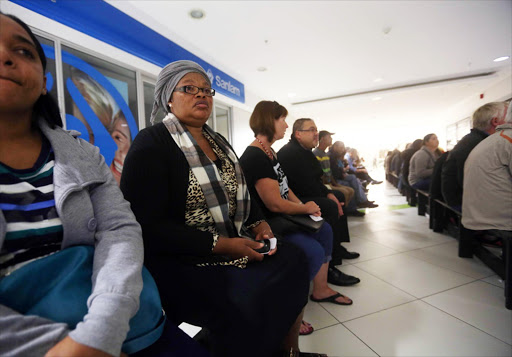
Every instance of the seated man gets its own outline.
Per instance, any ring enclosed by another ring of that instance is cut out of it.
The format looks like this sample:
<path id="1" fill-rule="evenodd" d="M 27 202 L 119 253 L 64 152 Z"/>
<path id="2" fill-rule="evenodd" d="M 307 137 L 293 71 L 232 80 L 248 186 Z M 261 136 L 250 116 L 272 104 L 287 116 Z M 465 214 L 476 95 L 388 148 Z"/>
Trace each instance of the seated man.
<path id="1" fill-rule="evenodd" d="M 314 201 L 319 205 L 323 216 L 333 229 L 333 250 L 328 275 L 328 282 L 337 285 L 351 285 L 360 282 L 358 278 L 344 274 L 334 267 L 341 264 L 343 259 L 353 259 L 359 257 L 359 253 L 348 252 L 340 243 L 350 241 L 346 215 L 344 215 L 340 201 L 344 200 L 343 194 L 339 191 L 329 191 L 322 182 L 323 172 L 319 162 L 311 150 L 318 144 L 318 133 L 316 125 L 312 119 L 299 119 L 294 122 L 290 142 L 281 148 L 278 153 L 278 159 L 289 181 L 289 186 L 303 202 Z"/>
<path id="2" fill-rule="evenodd" d="M 410 161 L 412 157 L 416 151 L 420 150 L 423 144 L 423 139 L 417 139 L 411 144 L 412 145 L 400 153 L 401 159 L 401 173 L 400 177 L 402 185 L 410 186 L 408 179 Z"/>
<path id="3" fill-rule="evenodd" d="M 445 202 L 459 211 L 461 210 L 462 200 L 462 194 L 464 171 L 464 164 L 471 151 L 484 139 L 495 132 L 497 126 L 504 123 L 506 111 L 506 104 L 502 102 L 492 102 L 482 106 L 475 111 L 472 118 L 473 128 L 470 133 L 463 137 L 455 146 L 448 156 L 442 168 L 441 189 Z"/>
<path id="4" fill-rule="evenodd" d="M 332 175 L 330 164 L 330 159 L 325 150 L 332 145 L 332 135 L 335 133 L 330 133 L 327 131 L 323 130 L 319 132 L 319 142 L 318 147 L 313 150 L 313 154 L 315 155 L 321 166 L 323 171 L 323 175 L 322 178 L 323 182 L 329 189 L 341 191 L 345 197 L 345 212 L 347 215 L 358 216 L 364 216 L 364 213 L 358 211 L 356 202 L 352 199 L 354 195 L 354 189 L 350 187 L 341 185 L 335 181 Z"/>
<path id="5" fill-rule="evenodd" d="M 357 162 L 359 161 L 358 151 L 354 148 L 347 148 L 347 151 L 345 155 L 345 159 L 347 160 L 349 167 L 350 173 L 355 174 L 359 179 L 364 180 L 372 184 L 381 184 L 383 181 L 378 181 L 373 179 L 369 174 L 366 168 L 358 166 Z M 392 166 L 391 169 L 392 172 Z"/>
<path id="6" fill-rule="evenodd" d="M 379 206 L 372 201 L 369 201 L 362 184 L 361 183 L 354 174 L 347 173 L 348 169 L 346 169 L 343 163 L 343 158 L 346 152 L 345 144 L 340 141 L 336 141 L 331 147 L 329 152 L 331 172 L 334 179 L 338 184 L 348 186 L 353 188 L 355 192 L 355 198 L 357 206 L 361 208 L 374 208 Z"/>
<path id="7" fill-rule="evenodd" d="M 512 106 L 509 106 L 504 125 L 496 126 L 496 132 L 482 141 L 472 150 L 467 159 L 464 168 L 462 211 L 462 223 L 464 227 L 473 230 L 486 230 L 492 235 L 502 238 L 505 245 L 504 257 L 508 256 L 505 284 L 506 305 L 508 309 L 512 309 L 510 271 L 511 264 L 510 259 L 512 239 L 512 120 Z"/>

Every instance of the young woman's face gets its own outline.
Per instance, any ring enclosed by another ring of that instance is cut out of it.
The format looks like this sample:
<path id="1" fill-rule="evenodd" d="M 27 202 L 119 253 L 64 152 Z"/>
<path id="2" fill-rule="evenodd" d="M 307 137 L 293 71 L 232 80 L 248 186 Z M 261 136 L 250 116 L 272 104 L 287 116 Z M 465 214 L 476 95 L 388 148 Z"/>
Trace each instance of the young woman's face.
<path id="1" fill-rule="evenodd" d="M 283 138 L 288 127 L 287 123 L 286 122 L 286 116 L 282 116 L 274 121 L 275 129 L 274 139 L 275 141 L 279 140 Z"/>
<path id="2" fill-rule="evenodd" d="M 203 90 L 194 95 L 183 92 L 175 91 L 172 95 L 169 103 L 171 106 L 171 112 L 183 123 L 188 126 L 197 127 L 201 127 L 205 124 L 209 117 L 212 109 L 213 99 L 211 96 L 205 96 Z M 210 86 L 207 80 L 199 73 L 192 72 L 185 75 L 177 84 L 176 88 L 182 87 L 188 85 L 192 85 L 201 88 L 209 88 Z"/>
<path id="3" fill-rule="evenodd" d="M 439 146 L 439 141 L 436 135 L 432 135 L 429 139 L 427 143 L 430 147 L 435 149 L 436 148 Z"/>
<path id="4" fill-rule="evenodd" d="M 43 71 L 42 64 L 37 52 L 36 47 L 29 35 L 18 23 L 4 15 L 0 15 L 0 113 L 20 113 L 31 111 L 35 103 L 42 94 L 46 94 L 46 78 Z"/>

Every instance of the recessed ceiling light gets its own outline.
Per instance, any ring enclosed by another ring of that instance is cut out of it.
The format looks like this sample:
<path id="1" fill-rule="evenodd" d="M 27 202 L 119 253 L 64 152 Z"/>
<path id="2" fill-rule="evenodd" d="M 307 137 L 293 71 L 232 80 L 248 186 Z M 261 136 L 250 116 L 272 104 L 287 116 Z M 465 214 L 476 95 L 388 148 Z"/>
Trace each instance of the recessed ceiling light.
<path id="1" fill-rule="evenodd" d="M 267 68 L 262 66 L 260 67 L 259 68 L 258 66 L 257 71 L 263 72 L 267 70 Z"/>
<path id="2" fill-rule="evenodd" d="M 495 62 L 499 62 L 504 61 L 510 58 L 510 56 L 501 56 L 503 57 L 499 57 L 493 60 Z"/>
<path id="3" fill-rule="evenodd" d="M 189 14 L 193 19 L 202 19 L 205 15 L 203 10 L 199 9 L 194 9 L 190 11 Z"/>
<path id="4" fill-rule="evenodd" d="M 375 97 L 371 99 L 374 101 L 378 101 L 382 99 L 382 97 Z"/>

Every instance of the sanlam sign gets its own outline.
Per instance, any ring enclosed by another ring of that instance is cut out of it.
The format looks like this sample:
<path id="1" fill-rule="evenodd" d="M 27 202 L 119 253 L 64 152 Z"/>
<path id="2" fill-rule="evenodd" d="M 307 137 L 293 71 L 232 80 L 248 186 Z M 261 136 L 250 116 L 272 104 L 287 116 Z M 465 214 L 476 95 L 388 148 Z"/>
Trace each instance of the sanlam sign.
<path id="1" fill-rule="evenodd" d="M 10 0 L 14 3 L 31 10 L 111 45 L 163 68 L 170 62 L 187 59 L 199 63 L 206 71 L 212 83 L 212 87 L 220 94 L 245 104 L 245 93 L 243 84 L 162 35 L 124 13 L 106 2 L 102 0 L 72 1 L 62 1 L 22 0 Z M 117 26 L 112 26 L 113 22 Z"/>
<path id="2" fill-rule="evenodd" d="M 238 81 L 218 70 L 209 66 L 206 70 L 213 87 L 216 91 L 226 96 L 234 99 L 244 103 L 245 101 L 244 85 Z"/>

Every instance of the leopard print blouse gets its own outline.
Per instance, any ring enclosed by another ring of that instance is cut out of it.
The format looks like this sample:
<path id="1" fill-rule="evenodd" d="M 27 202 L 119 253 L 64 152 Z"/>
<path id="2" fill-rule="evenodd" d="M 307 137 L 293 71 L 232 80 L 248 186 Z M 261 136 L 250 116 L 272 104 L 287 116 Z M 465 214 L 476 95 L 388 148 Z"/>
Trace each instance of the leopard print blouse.
<path id="1" fill-rule="evenodd" d="M 211 232 L 214 236 L 213 249 L 217 242 L 219 234 L 215 226 L 215 222 L 208 208 L 204 194 L 199 183 L 192 170 L 189 168 L 189 185 L 187 191 L 187 196 L 185 210 L 185 221 L 186 225 L 193 227 L 202 231 Z M 238 186 L 236 178 L 235 167 L 229 158 L 216 143 L 209 134 L 203 131 L 203 134 L 210 144 L 212 149 L 221 163 L 219 171 L 220 175 L 228 194 L 229 204 L 229 217 L 233 221 L 236 211 L 236 198 Z M 220 261 L 198 264 L 198 266 L 225 265 L 233 265 L 244 269 L 248 261 L 248 256 L 234 260 Z"/>

